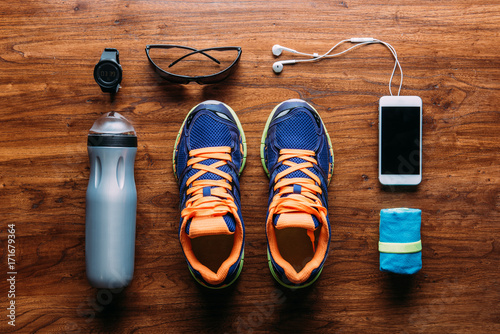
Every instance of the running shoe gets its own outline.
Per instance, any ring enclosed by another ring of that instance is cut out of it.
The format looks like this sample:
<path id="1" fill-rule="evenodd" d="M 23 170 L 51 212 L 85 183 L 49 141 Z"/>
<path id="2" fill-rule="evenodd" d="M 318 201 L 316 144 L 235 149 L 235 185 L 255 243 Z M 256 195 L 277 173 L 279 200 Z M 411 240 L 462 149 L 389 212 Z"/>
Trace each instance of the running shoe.
<path id="1" fill-rule="evenodd" d="M 333 173 L 333 152 L 330 138 L 317 111 L 304 100 L 292 99 L 279 104 L 272 112 L 267 121 L 261 142 L 261 159 L 263 167 L 270 179 L 268 211 L 266 220 L 267 250 L 269 267 L 274 278 L 281 284 L 290 288 L 306 287 L 314 282 L 320 275 L 328 253 L 331 234 L 327 208 L 328 204 L 327 188 Z"/>
<path id="2" fill-rule="evenodd" d="M 209 288 L 223 288 L 235 282 L 243 267 L 245 230 L 241 212 L 239 178 L 246 161 L 246 142 L 241 124 L 235 112 L 224 103 L 210 100 L 199 104 L 190 111 L 184 121 L 176 139 L 173 157 L 174 173 L 179 184 L 181 216 L 180 220 L 179 237 L 182 249 L 192 276 L 202 285 Z"/>

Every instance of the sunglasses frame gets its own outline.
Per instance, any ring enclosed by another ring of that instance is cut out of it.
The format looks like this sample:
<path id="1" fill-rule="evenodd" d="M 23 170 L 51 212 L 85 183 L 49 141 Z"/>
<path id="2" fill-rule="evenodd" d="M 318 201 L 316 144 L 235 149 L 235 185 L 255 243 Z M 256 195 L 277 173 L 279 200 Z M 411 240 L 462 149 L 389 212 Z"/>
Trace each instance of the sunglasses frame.
<path id="1" fill-rule="evenodd" d="M 182 84 L 187 84 L 194 81 L 195 82 L 202 85 L 207 84 L 217 83 L 222 81 L 232 73 L 236 67 L 235 65 L 239 62 L 243 48 L 237 46 L 217 47 L 198 49 L 200 50 L 190 47 L 177 45 L 163 44 L 150 44 L 152 45 L 147 45 L 145 50 L 150 63 L 161 77 L 173 83 Z M 220 51 L 235 50 L 239 52 L 236 58 L 228 67 L 221 71 L 210 75 L 200 76 L 187 76 L 175 74 L 166 71 L 157 65 L 151 58 L 149 53 L 151 49 L 155 48 L 160 49 L 165 49 L 178 48 L 193 51 L 185 55 L 171 63 L 169 66 L 170 67 L 185 58 L 194 54 L 200 53 L 206 56 L 212 60 L 220 64 L 220 62 L 215 58 L 205 53 L 207 51 Z"/>

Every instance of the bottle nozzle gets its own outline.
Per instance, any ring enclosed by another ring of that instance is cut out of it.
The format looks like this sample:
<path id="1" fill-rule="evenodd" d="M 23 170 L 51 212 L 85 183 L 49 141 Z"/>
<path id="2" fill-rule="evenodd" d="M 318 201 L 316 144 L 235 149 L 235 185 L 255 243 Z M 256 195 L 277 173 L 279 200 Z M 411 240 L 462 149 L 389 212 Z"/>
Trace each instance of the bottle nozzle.
<path id="1" fill-rule="evenodd" d="M 97 119 L 90 130 L 90 134 L 115 134 L 128 135 L 137 136 L 134 128 L 128 120 L 123 116 L 117 112 L 112 111 L 105 114 Z"/>

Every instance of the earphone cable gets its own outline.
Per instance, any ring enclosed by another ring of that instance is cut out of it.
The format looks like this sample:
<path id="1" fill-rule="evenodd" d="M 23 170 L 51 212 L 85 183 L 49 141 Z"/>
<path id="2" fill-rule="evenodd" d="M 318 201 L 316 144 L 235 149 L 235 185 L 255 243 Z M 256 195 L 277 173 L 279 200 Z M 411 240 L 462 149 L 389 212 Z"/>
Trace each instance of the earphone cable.
<path id="1" fill-rule="evenodd" d="M 369 38 L 353 38 L 349 39 L 346 39 L 339 42 L 335 45 L 327 52 L 321 55 L 304 53 L 296 51 L 295 53 L 306 56 L 314 57 L 310 59 L 303 59 L 295 60 L 294 63 L 303 62 L 315 62 L 321 60 L 325 58 L 330 58 L 337 57 L 350 51 L 361 46 L 369 44 L 381 44 L 385 46 L 389 49 L 395 60 L 395 63 L 390 77 L 389 84 L 389 91 L 391 96 L 393 96 L 392 89 L 392 84 L 394 77 L 397 68 L 399 68 L 400 76 L 400 82 L 398 91 L 397 95 L 399 96 L 402 88 L 403 78 L 403 73 L 402 68 L 398 59 L 397 53 L 393 46 L 386 42 L 377 39 Z M 337 47 L 346 42 L 357 43 L 343 51 L 333 54 L 331 54 Z"/>

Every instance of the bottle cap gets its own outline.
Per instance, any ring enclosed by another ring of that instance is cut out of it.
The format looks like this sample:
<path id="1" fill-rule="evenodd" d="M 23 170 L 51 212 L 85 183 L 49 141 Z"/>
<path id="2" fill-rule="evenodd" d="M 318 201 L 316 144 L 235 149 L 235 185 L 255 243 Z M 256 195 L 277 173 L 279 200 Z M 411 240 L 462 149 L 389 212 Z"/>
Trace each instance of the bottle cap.
<path id="1" fill-rule="evenodd" d="M 122 147 L 137 147 L 137 139 L 135 129 L 125 117 L 116 112 L 112 111 L 103 115 L 95 121 L 89 132 L 88 139 L 88 146 Z"/>
<path id="2" fill-rule="evenodd" d="M 130 135 L 137 136 L 134 128 L 128 120 L 123 116 L 117 112 L 113 112 L 113 111 L 105 114 L 96 120 L 90 130 L 90 134 L 115 134 Z"/>

